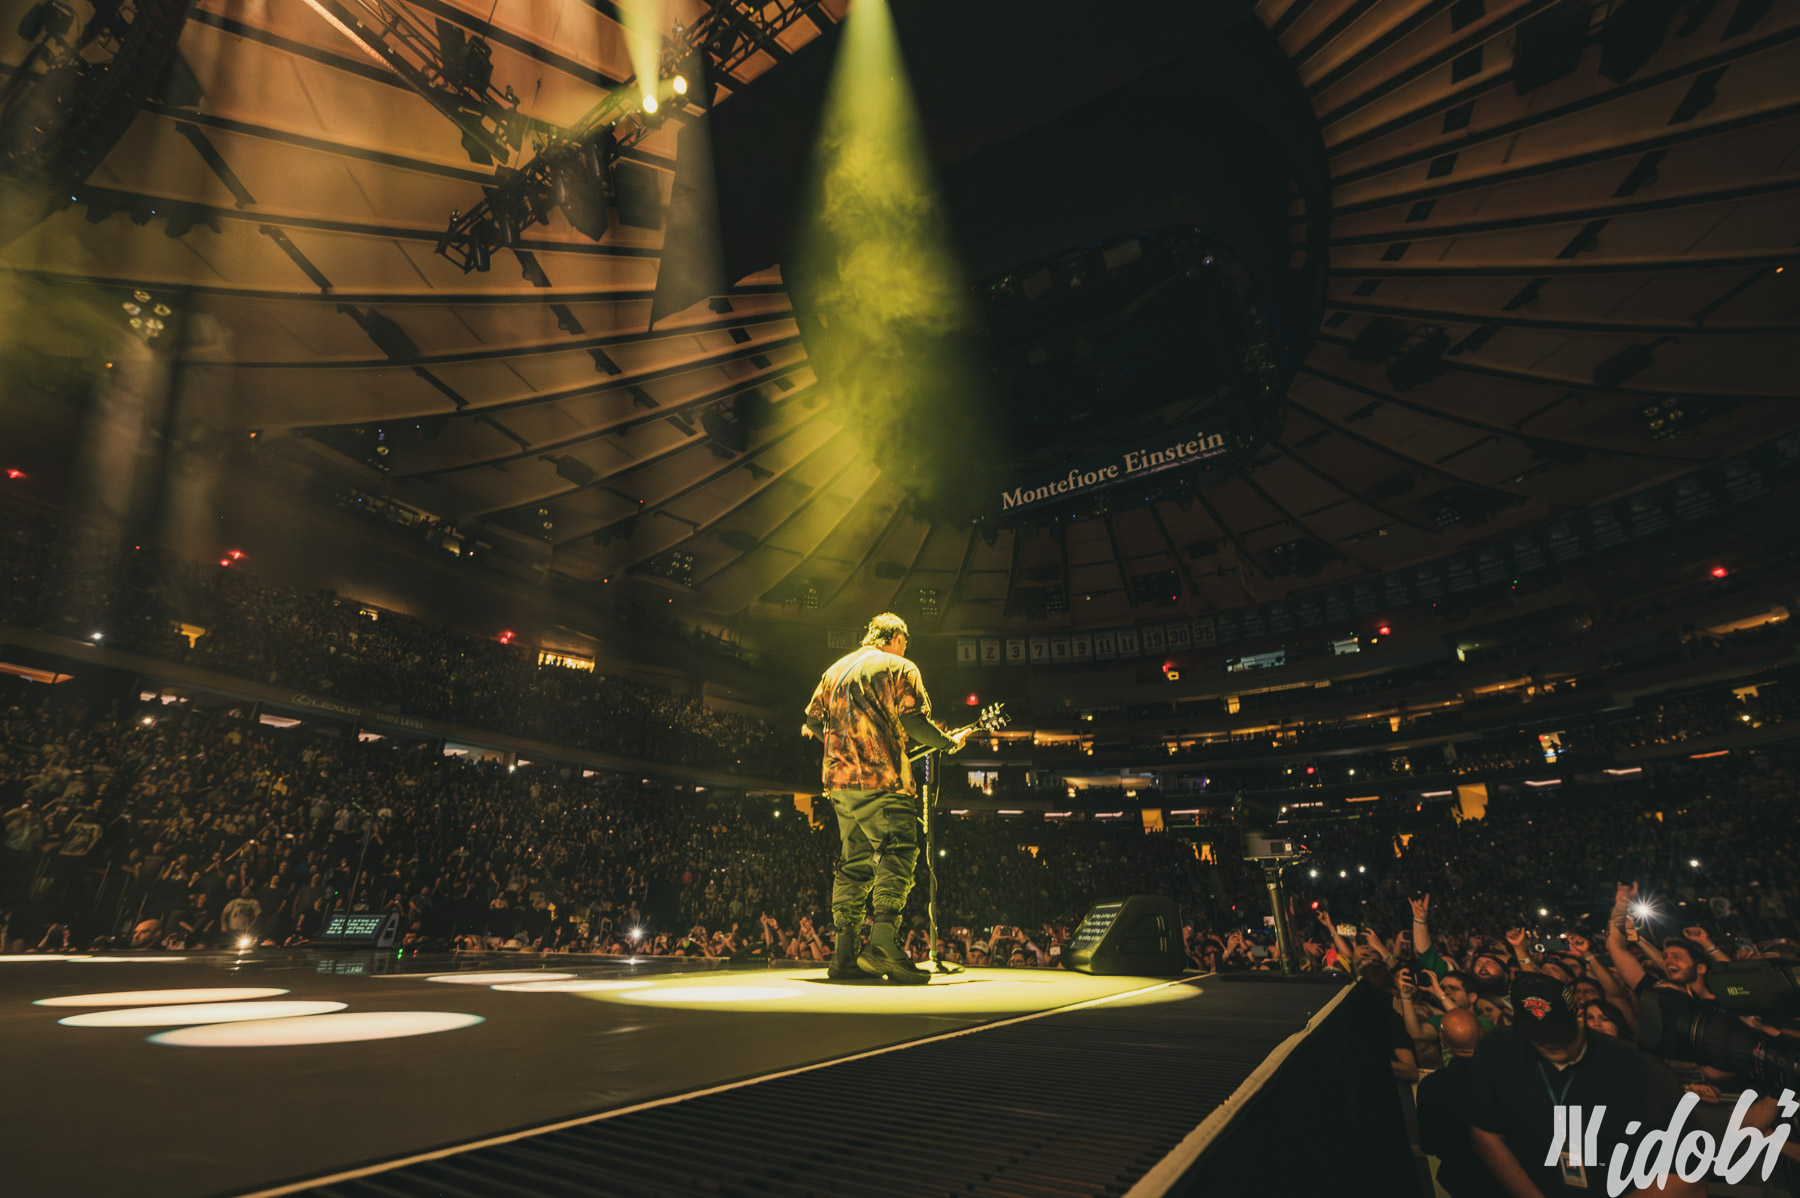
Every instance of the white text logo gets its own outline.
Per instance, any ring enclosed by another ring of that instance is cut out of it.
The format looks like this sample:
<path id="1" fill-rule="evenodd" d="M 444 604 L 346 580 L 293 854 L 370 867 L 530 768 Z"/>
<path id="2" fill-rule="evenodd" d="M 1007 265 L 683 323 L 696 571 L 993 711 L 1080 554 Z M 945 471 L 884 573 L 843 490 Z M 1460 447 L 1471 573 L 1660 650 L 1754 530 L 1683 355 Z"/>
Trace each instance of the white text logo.
<path id="1" fill-rule="evenodd" d="M 1768 1180 L 1790 1132 L 1787 1122 L 1800 1113 L 1800 1104 L 1791 1090 L 1784 1090 L 1778 1101 L 1784 1123 L 1769 1134 L 1743 1125 L 1744 1117 L 1758 1096 L 1748 1089 L 1739 1096 L 1725 1133 L 1715 1142 L 1713 1135 L 1698 1129 L 1684 1133 L 1686 1121 L 1700 1099 L 1695 1093 L 1684 1094 L 1668 1128 L 1650 1131 L 1638 1140 L 1634 1154 L 1627 1143 L 1614 1144 L 1607 1165 L 1607 1194 L 1614 1198 L 1629 1191 L 1661 1187 L 1672 1175 L 1692 1183 L 1710 1174 L 1733 1185 L 1743 1179 L 1761 1159 L 1761 1180 Z M 1607 1108 L 1557 1105 L 1553 1109 L 1553 1139 L 1543 1164 L 1555 1169 L 1567 1158 L 1567 1167 L 1598 1167 L 1600 1132 Z M 1642 1128 L 1640 1121 L 1627 1122 L 1624 1135 L 1635 1136 Z"/>

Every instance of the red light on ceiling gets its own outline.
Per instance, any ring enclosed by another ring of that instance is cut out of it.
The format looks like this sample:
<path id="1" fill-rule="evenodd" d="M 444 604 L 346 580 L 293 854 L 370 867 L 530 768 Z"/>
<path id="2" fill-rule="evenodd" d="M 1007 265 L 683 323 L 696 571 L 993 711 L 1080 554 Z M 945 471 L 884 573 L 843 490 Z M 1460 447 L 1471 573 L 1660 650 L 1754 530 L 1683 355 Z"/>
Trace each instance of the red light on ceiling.
<path id="1" fill-rule="evenodd" d="M 1311 909 L 1316 911 L 1320 908 L 1320 904 L 1318 900 L 1313 900 L 1310 904 Z"/>
<path id="2" fill-rule="evenodd" d="M 1387 636 L 1391 635 L 1391 626 L 1385 623 L 1378 626 L 1377 631 L 1378 636 Z"/>
<path id="3" fill-rule="evenodd" d="M 1719 579 L 1726 578 L 1729 574 L 1728 568 L 1722 565 L 1718 565 L 1713 567 L 1710 571 L 1711 578 Z"/>
<path id="4" fill-rule="evenodd" d="M 9 480 L 26 480 L 28 476 L 25 471 L 15 468 L 7 468 L 6 475 Z"/>
<path id="5" fill-rule="evenodd" d="M 232 564 L 232 560 L 228 557 L 220 559 L 219 564 L 223 567 L 228 567 Z"/>
<path id="6" fill-rule="evenodd" d="M 966 696 L 965 703 L 969 706 L 979 706 L 979 697 L 976 693 L 971 693 Z"/>
<path id="7" fill-rule="evenodd" d="M 1311 766 L 1307 766 L 1305 770 L 1306 774 L 1311 775 L 1315 773 L 1315 767 Z"/>
<path id="8" fill-rule="evenodd" d="M 506 630 L 499 635 L 498 639 L 501 643 L 510 644 L 514 638 L 515 634 L 510 630 Z"/>
<path id="9" fill-rule="evenodd" d="M 227 551 L 227 557 L 233 561 L 241 560 L 246 555 L 240 550 L 232 549 Z"/>

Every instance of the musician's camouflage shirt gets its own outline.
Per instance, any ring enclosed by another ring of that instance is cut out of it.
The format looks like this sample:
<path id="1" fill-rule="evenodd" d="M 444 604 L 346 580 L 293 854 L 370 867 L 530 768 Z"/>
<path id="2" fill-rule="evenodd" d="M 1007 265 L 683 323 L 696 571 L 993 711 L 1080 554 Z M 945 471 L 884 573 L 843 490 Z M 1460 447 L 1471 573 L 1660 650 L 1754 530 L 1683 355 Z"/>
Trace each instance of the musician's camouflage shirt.
<path id="1" fill-rule="evenodd" d="M 914 785 L 905 750 L 908 740 L 900 718 L 912 710 L 930 717 L 930 702 L 917 667 L 908 659 L 868 646 L 844 656 L 825 672 L 806 709 L 807 717 L 824 725 L 823 785 L 827 789 L 886 789 L 914 793 Z"/>

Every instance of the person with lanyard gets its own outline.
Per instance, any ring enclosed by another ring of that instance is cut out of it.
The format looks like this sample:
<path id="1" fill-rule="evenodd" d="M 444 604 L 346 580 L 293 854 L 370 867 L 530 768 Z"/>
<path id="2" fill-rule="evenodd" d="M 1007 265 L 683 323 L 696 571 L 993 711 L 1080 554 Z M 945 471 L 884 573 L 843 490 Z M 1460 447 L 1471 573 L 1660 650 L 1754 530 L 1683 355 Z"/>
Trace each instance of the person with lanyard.
<path id="1" fill-rule="evenodd" d="M 1573 1006 L 1567 987 L 1548 975 L 1526 971 L 1515 978 L 1510 989 L 1516 1024 L 1484 1036 L 1475 1052 L 1467 1095 L 1471 1146 L 1505 1193 L 1513 1198 L 1557 1198 L 1564 1195 L 1607 1193 L 1607 1164 L 1616 1145 L 1627 1144 L 1628 1161 L 1642 1135 L 1669 1127 L 1683 1091 L 1667 1067 L 1626 1039 L 1590 1034 Z M 1557 1131 L 1555 1107 L 1580 1107 L 1585 1118 L 1605 1107 L 1594 1142 L 1598 1152 L 1588 1161 L 1564 1139 L 1559 1155 L 1546 1165 Z M 1629 1192 L 1673 1198 L 1704 1198 L 1705 1186 L 1672 1175 L 1664 1188 Z"/>
<path id="2" fill-rule="evenodd" d="M 907 754 L 908 740 L 953 752 L 961 748 L 969 733 L 949 734 L 932 720 L 930 702 L 917 666 L 905 658 L 909 629 L 901 617 L 888 612 L 872 618 L 859 648 L 835 662 L 823 675 L 806 709 L 803 735 L 824 741 L 823 784 L 837 817 L 842 847 L 831 893 L 835 940 L 828 977 L 835 980 L 879 977 L 898 984 L 928 983 L 930 974 L 916 967 L 899 942 L 895 929 L 912 887 L 921 845 L 921 824 L 915 808 L 916 790 Z M 872 899 L 873 925 L 868 945 L 859 949 L 859 929 Z"/>

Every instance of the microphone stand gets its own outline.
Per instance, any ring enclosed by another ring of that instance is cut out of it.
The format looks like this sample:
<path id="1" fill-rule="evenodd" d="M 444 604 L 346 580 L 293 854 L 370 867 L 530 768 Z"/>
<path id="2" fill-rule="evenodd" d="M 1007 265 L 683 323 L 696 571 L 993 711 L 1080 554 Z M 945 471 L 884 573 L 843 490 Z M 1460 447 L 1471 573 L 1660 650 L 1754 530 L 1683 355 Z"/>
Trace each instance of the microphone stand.
<path id="1" fill-rule="evenodd" d="M 923 806 L 924 848 L 928 869 L 928 900 L 927 904 L 929 945 L 928 956 L 933 972 L 943 977 L 964 972 L 963 967 L 946 960 L 939 949 L 937 894 L 937 877 L 933 811 L 941 792 L 941 766 L 944 756 L 938 751 L 930 751 L 925 758 L 926 779 L 921 791 Z"/>

